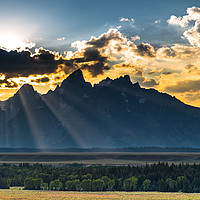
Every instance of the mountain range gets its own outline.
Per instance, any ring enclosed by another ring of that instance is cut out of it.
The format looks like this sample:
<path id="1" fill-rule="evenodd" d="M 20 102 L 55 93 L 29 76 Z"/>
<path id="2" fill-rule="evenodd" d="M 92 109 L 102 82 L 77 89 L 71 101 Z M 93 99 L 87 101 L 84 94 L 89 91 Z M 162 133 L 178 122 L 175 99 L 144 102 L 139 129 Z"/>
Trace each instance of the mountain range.
<path id="1" fill-rule="evenodd" d="M 128 75 L 122 76 L 113 80 L 108 78 L 93 86 L 88 82 L 85 81 L 81 70 L 76 70 L 63 81 L 61 85 L 56 87 L 54 91 L 50 90 L 47 94 L 41 95 L 30 85 L 26 84 L 22 86 L 14 96 L 5 101 L 0 101 L 0 148 L 84 148 L 111 148 L 152 146 L 165 147 L 200 147 L 200 108 L 187 105 L 175 98 L 165 93 L 161 93 L 154 89 L 149 89 L 141 88 L 139 83 L 132 83 Z"/>

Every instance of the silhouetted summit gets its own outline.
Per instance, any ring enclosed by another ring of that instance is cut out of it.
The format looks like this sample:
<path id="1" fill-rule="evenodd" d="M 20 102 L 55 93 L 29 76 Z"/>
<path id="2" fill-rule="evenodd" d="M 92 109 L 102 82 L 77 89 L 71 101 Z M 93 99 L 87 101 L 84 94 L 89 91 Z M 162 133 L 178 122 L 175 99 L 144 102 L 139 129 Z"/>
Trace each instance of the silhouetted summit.
<path id="1" fill-rule="evenodd" d="M 37 93 L 38 92 L 34 90 L 33 86 L 28 84 L 24 84 L 17 92 L 16 95 L 20 95 L 22 99 L 23 98 L 31 98 L 29 99 L 38 98 L 36 97 L 40 95 Z"/>
<path id="2" fill-rule="evenodd" d="M 75 71 L 66 78 L 61 85 L 61 87 L 66 87 L 69 85 L 67 84 L 72 84 L 79 85 L 85 83 L 85 82 L 82 71 L 79 69 Z"/>
<path id="3" fill-rule="evenodd" d="M 173 97 L 165 93 L 161 93 L 154 89 L 149 89 L 141 88 L 138 82 L 133 84 L 128 75 L 122 76 L 113 80 L 108 78 L 93 86 L 90 83 L 85 81 L 81 70 L 76 70 L 64 80 L 62 84 L 55 89 L 55 91 L 50 91 L 44 95 L 40 95 L 34 90 L 32 86 L 26 84 L 11 98 L 6 101 L 0 103 L 1 108 L 0 113 L 1 118 L 0 123 L 0 132 L 1 134 L 0 147 L 26 147 L 59 148 L 84 147 L 133 147 L 150 146 L 173 147 L 200 147 L 200 109 L 185 104 Z"/>
<path id="4" fill-rule="evenodd" d="M 92 87 L 92 85 L 88 82 L 86 82 L 84 78 L 81 70 L 79 69 L 78 69 L 68 76 L 62 83 L 60 87 L 58 86 L 55 91 L 55 93 L 57 93 L 63 97 L 66 101 L 76 101 L 76 98 L 80 99 L 80 98 L 88 93 Z"/>
<path id="5" fill-rule="evenodd" d="M 140 86 L 138 82 L 137 81 L 134 85 L 133 83 L 133 87 L 136 89 L 140 89 Z"/>

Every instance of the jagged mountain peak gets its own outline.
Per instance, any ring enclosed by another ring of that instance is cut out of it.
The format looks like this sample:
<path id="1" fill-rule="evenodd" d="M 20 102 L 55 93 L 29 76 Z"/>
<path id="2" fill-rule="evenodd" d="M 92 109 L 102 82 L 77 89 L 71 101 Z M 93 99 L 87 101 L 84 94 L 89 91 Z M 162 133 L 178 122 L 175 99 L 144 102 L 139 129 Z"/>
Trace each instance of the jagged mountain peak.
<path id="1" fill-rule="evenodd" d="M 84 79 L 82 71 L 79 69 L 77 70 L 72 73 L 65 79 L 61 85 L 61 87 L 66 86 L 64 85 L 70 83 L 74 84 L 78 84 L 82 83 L 81 84 L 85 83 L 85 79 Z"/>
<path id="2" fill-rule="evenodd" d="M 34 89 L 32 85 L 28 84 L 24 84 L 18 91 L 15 95 L 26 96 L 31 99 L 31 96 L 33 98 L 39 95 L 39 93 L 35 90 Z"/>
<path id="3" fill-rule="evenodd" d="M 9 136 L 7 144 L 13 147 L 30 145 L 35 146 L 34 140 L 31 139 L 32 128 L 27 121 L 27 110 L 28 116 L 32 118 L 36 129 L 37 137 L 42 140 L 47 147 L 54 147 L 58 148 L 74 147 L 81 141 L 84 146 L 91 147 L 97 146 L 102 147 L 150 146 L 154 146 L 158 145 L 167 146 L 182 146 L 199 147 L 200 133 L 199 135 L 200 125 L 200 109 L 187 106 L 170 95 L 161 93 L 154 89 L 149 89 L 141 88 L 138 82 L 132 83 L 128 75 L 122 76 L 113 80 L 109 78 L 104 79 L 93 87 L 89 83 L 85 81 L 81 70 L 75 70 L 68 78 L 63 81 L 61 87 L 58 86 L 55 91 L 50 91 L 45 95 L 40 96 L 31 85 L 24 84 L 15 96 L 4 102 L 0 105 L 3 110 L 0 117 L 6 115 L 6 122 L 1 122 L 0 127 L 6 126 L 6 132 L 1 129 L 0 134 L 2 137 Z M 4 145 L 4 141 L 0 139 L 0 147 Z M 27 138 L 22 141 L 21 138 Z"/>
<path id="4" fill-rule="evenodd" d="M 131 82 L 130 77 L 129 75 L 126 75 L 122 76 L 119 77 L 119 78 L 113 80 L 118 80 L 127 82 Z"/>
<path id="5" fill-rule="evenodd" d="M 22 87 L 18 90 L 21 91 L 25 91 L 30 90 L 34 91 L 34 89 L 32 85 L 29 84 L 26 84 L 22 85 Z"/>
<path id="6" fill-rule="evenodd" d="M 139 82 L 137 82 L 133 84 L 134 89 L 140 89 L 141 88 Z"/>
<path id="7" fill-rule="evenodd" d="M 108 87 L 111 83 L 113 80 L 108 77 L 105 79 L 104 79 L 97 84 L 93 85 L 96 87 L 101 87 L 105 86 Z"/>
<path id="8" fill-rule="evenodd" d="M 132 85 L 132 83 L 129 75 L 123 75 L 125 76 L 120 76 L 120 77 L 113 80 L 113 82 L 121 85 Z"/>
<path id="9" fill-rule="evenodd" d="M 68 78 L 69 79 L 76 78 L 74 77 L 84 79 L 82 71 L 79 69 L 76 70 L 69 75 Z"/>
<path id="10" fill-rule="evenodd" d="M 123 75 L 125 76 L 120 76 L 120 77 L 115 79 L 111 82 L 110 87 L 115 88 L 119 90 L 125 90 L 129 89 L 133 87 L 133 83 L 132 83 L 129 75 Z"/>
<path id="11" fill-rule="evenodd" d="M 71 95 L 73 93 L 72 97 L 73 96 L 81 96 L 85 95 L 89 93 L 92 87 L 91 83 L 85 81 L 82 71 L 79 69 L 72 73 L 62 82 L 61 86 L 57 86 L 55 90 L 55 92 L 59 92 L 57 93 L 67 95 L 64 93 L 69 93 L 70 91 Z"/>
<path id="12" fill-rule="evenodd" d="M 101 81 L 97 84 L 95 84 L 95 87 L 100 87 L 105 86 L 107 87 L 112 86 L 110 87 L 116 86 L 120 86 L 124 87 L 129 86 L 127 87 L 132 86 L 132 81 L 131 83 L 130 76 L 128 75 L 123 75 L 125 76 L 120 76 L 120 77 L 115 79 L 111 79 L 108 77 L 105 79 Z"/>

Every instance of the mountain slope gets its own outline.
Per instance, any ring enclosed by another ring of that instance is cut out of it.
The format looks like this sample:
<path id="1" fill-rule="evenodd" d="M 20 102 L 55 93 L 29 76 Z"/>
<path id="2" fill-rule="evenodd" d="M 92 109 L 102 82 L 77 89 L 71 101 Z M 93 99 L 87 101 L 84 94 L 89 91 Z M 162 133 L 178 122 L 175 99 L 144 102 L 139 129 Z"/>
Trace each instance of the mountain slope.
<path id="1" fill-rule="evenodd" d="M 200 147 L 199 141 L 200 137 L 200 109 L 185 104 L 170 95 L 161 93 L 153 89 L 142 89 L 138 83 L 133 84 L 128 75 L 112 80 L 108 78 L 93 86 L 85 81 L 81 70 L 77 70 L 70 75 L 60 86 L 44 95 L 39 94 L 29 85 L 25 85 L 10 99 L 0 104 L 2 109 L 0 112 L 1 116 L 6 115 L 6 122 L 0 122 L 0 126 L 5 127 L 1 131 L 1 138 L 5 138 L 0 143 L 0 147 L 42 147 L 57 148 L 80 147 L 118 147 L 141 146 Z"/>

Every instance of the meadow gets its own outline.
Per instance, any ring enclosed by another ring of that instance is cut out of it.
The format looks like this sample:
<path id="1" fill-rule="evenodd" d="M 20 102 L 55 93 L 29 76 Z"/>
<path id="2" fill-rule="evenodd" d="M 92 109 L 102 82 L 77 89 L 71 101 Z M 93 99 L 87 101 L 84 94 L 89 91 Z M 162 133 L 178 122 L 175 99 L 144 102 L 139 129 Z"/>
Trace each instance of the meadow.
<path id="1" fill-rule="evenodd" d="M 200 153 L 196 152 L 138 152 L 85 152 L 77 153 L 67 152 L 69 153 L 63 152 L 58 152 L 54 153 L 50 152 L 46 152 L 44 153 L 0 153 L 0 163 L 14 164 L 25 163 L 38 163 L 58 165 L 67 164 L 72 164 L 74 163 L 90 165 L 94 164 L 111 165 L 145 165 L 146 163 L 151 164 L 161 162 L 166 162 L 170 164 L 172 163 L 176 164 L 183 163 L 189 163 L 191 164 L 196 163 L 200 163 Z"/>
<path id="2" fill-rule="evenodd" d="M 173 193 L 151 192 L 77 192 L 55 191 L 42 191 L 30 190 L 8 189 L 1 189 L 0 192 L 0 199 L 3 200 L 3 199 L 8 200 L 14 199 L 19 200 L 19 199 L 24 200 L 69 200 L 81 200 L 79 199 L 86 200 L 133 200 L 131 199 L 138 200 L 181 200 L 199 200 L 200 198 L 200 194 L 194 193 Z"/>

